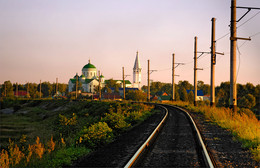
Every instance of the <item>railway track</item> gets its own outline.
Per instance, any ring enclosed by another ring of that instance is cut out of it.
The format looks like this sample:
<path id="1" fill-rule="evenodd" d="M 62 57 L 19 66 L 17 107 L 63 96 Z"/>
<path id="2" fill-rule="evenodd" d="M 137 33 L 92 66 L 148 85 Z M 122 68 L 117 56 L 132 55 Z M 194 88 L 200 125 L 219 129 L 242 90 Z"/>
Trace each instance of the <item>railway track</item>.
<path id="1" fill-rule="evenodd" d="M 200 134 L 195 123 L 189 114 L 184 110 L 178 107 L 171 106 L 167 105 L 160 105 L 166 112 L 165 116 L 163 119 L 153 132 L 145 142 L 136 152 L 133 156 L 124 167 L 131 167 L 215 167 L 215 163 L 213 158 L 209 154 L 204 144 Z"/>

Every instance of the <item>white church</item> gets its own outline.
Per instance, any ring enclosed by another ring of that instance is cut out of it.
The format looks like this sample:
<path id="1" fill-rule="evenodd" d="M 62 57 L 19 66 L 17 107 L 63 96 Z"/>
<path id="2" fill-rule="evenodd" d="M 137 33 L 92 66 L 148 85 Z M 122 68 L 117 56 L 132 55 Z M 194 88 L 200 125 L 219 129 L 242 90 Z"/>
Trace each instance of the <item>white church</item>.
<path id="1" fill-rule="evenodd" d="M 75 88 L 76 80 L 82 84 L 82 92 L 91 93 L 95 92 L 94 91 L 94 88 L 99 85 L 99 78 L 97 74 L 97 70 L 95 66 L 94 65 L 90 63 L 90 59 L 89 62 L 89 63 L 85 65 L 82 69 L 82 73 L 80 76 L 77 74 L 72 78 L 69 80 L 68 84 L 68 88 L 69 92 L 75 91 Z M 125 87 L 128 88 L 138 88 L 140 91 L 141 87 L 141 67 L 139 59 L 138 52 L 137 52 L 133 70 L 133 82 L 132 84 L 129 80 L 125 80 Z M 100 76 L 101 86 L 102 88 L 105 87 L 106 83 L 105 77 L 102 75 Z M 117 83 L 120 84 L 121 87 L 123 87 L 123 80 L 116 80 Z"/>

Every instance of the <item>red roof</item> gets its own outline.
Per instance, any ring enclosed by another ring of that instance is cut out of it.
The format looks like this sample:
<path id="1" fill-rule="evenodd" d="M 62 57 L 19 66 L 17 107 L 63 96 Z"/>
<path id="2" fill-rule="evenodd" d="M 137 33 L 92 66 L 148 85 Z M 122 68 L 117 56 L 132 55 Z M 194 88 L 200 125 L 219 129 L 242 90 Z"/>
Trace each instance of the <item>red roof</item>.
<path id="1" fill-rule="evenodd" d="M 121 98 L 120 94 L 114 93 L 105 93 L 101 96 L 105 99 L 121 99 Z"/>
<path id="2" fill-rule="evenodd" d="M 18 91 L 18 97 L 19 96 L 26 96 L 27 95 L 27 91 Z M 17 96 L 17 92 L 15 91 L 14 90 L 14 95 Z"/>

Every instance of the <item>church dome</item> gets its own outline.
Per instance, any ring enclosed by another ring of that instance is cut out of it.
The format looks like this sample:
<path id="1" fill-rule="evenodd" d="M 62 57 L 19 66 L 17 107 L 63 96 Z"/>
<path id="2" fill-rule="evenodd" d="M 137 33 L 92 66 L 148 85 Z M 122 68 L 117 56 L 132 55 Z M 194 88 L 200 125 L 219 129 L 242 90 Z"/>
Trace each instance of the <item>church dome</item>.
<path id="1" fill-rule="evenodd" d="M 89 63 L 84 66 L 83 69 L 87 69 L 91 68 L 96 69 L 96 68 L 92 63 L 91 65 L 90 61 L 89 59 Z"/>
<path id="2" fill-rule="evenodd" d="M 75 74 L 74 78 L 75 80 L 78 76 L 79 79 L 78 73 L 76 73 L 76 76 Z"/>

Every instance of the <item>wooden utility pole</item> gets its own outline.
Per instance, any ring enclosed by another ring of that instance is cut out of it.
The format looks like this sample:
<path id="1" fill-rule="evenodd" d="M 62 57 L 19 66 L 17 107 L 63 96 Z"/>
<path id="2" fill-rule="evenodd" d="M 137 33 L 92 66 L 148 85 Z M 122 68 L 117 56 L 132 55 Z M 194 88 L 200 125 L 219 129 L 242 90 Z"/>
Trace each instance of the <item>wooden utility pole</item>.
<path id="1" fill-rule="evenodd" d="M 197 37 L 195 36 L 194 51 L 194 106 L 197 106 Z"/>
<path id="2" fill-rule="evenodd" d="M 175 68 L 175 54 L 172 54 L 172 101 L 176 100 L 175 99 L 175 80 L 174 82 L 175 74 L 175 70 L 174 72 Z"/>
<path id="3" fill-rule="evenodd" d="M 123 98 L 125 101 L 125 78 L 124 71 L 124 67 L 122 67 L 123 75 Z"/>
<path id="4" fill-rule="evenodd" d="M 40 100 L 41 98 L 41 79 L 40 81 Z"/>
<path id="5" fill-rule="evenodd" d="M 78 88 L 78 74 L 76 74 L 76 92 L 75 97 L 77 100 Z"/>
<path id="6" fill-rule="evenodd" d="M 18 98 L 18 83 L 16 81 L 16 98 Z"/>
<path id="7" fill-rule="evenodd" d="M 147 73 L 148 77 L 147 82 L 148 83 L 147 86 L 148 86 L 147 91 L 147 101 L 150 102 L 150 60 L 148 60 L 148 69 Z"/>
<path id="8" fill-rule="evenodd" d="M 213 18 L 212 19 L 212 30 L 211 47 L 211 85 L 210 90 L 211 90 L 210 94 L 211 92 L 210 101 L 210 106 L 215 106 L 215 66 L 216 62 L 215 43 L 216 45 L 215 36 L 215 20 L 217 19 Z"/>
<path id="9" fill-rule="evenodd" d="M 101 76 L 100 78 L 101 74 L 100 76 L 100 71 L 98 71 L 99 75 L 99 100 L 101 100 Z"/>

